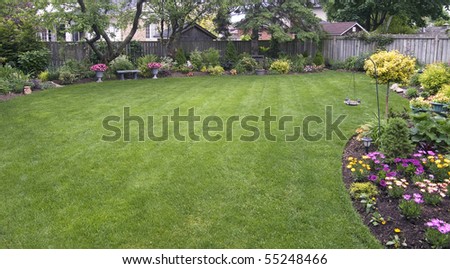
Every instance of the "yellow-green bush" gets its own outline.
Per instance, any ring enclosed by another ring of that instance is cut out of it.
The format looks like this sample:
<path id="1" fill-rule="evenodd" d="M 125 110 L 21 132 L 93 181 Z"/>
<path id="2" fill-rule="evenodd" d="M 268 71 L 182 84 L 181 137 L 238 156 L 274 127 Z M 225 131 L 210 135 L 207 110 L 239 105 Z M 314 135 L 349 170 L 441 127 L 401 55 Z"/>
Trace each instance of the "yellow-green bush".
<path id="1" fill-rule="evenodd" d="M 38 79 L 42 81 L 40 82 L 45 82 L 49 80 L 49 71 L 45 71 L 41 72 L 38 76 Z"/>
<path id="2" fill-rule="evenodd" d="M 450 98 L 450 84 L 445 84 L 447 85 L 443 85 L 441 89 L 438 93 L 439 93 L 449 98 Z"/>
<path id="3" fill-rule="evenodd" d="M 450 82 L 450 71 L 444 64 L 440 63 L 433 64 L 427 65 L 423 73 L 419 78 L 419 81 L 426 91 L 433 95 L 439 91 L 443 85 Z"/>
<path id="4" fill-rule="evenodd" d="M 381 51 L 374 54 L 370 56 L 372 60 L 376 63 L 376 67 L 378 75 L 378 78 L 381 83 L 398 82 L 408 83 L 415 70 L 416 59 L 402 54 L 398 51 L 394 50 L 389 52 L 385 51 Z M 367 75 L 371 77 L 375 77 L 375 69 L 373 64 L 370 60 L 366 60 L 364 66 Z"/>
<path id="5" fill-rule="evenodd" d="M 270 67 L 270 70 L 276 71 L 280 73 L 285 74 L 289 72 L 290 68 L 290 62 L 287 60 L 277 60 L 273 62 Z"/>
<path id="6" fill-rule="evenodd" d="M 354 198 L 358 198 L 363 194 L 367 195 L 369 197 L 373 197 L 377 195 L 378 195 L 378 190 L 376 186 L 372 183 L 370 182 L 366 182 L 362 183 L 356 182 L 357 183 L 352 183 L 350 187 L 350 195 Z"/>
<path id="7" fill-rule="evenodd" d="M 223 67 L 222 67 L 218 65 L 217 66 L 209 68 L 208 67 L 208 72 L 210 75 L 217 76 L 223 75 L 224 71 Z"/>

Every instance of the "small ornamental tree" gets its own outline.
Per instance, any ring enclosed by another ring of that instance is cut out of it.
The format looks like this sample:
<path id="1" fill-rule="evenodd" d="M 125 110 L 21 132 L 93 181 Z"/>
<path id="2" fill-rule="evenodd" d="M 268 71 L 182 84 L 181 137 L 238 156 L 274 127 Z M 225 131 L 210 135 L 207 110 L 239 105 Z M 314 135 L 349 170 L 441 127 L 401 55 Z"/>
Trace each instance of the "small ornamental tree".
<path id="1" fill-rule="evenodd" d="M 374 65 L 370 59 L 366 60 L 364 66 L 367 75 L 374 78 L 377 76 L 380 83 L 387 84 L 386 101 L 386 117 L 388 117 L 389 107 L 389 90 L 391 82 L 403 83 L 407 83 L 412 75 L 414 74 L 415 70 L 416 59 L 402 54 L 395 50 L 387 52 L 388 51 L 380 51 L 369 57 L 376 63 L 376 68 L 374 68 Z"/>

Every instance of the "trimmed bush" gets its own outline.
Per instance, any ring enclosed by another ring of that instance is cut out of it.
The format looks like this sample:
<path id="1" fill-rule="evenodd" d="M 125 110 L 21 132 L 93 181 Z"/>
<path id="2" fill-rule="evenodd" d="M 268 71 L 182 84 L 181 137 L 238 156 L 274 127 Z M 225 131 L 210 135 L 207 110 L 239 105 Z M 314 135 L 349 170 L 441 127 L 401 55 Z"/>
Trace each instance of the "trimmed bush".
<path id="1" fill-rule="evenodd" d="M 389 120 L 389 121 L 381 137 L 381 150 L 387 157 L 392 159 L 397 158 L 407 158 L 411 154 L 414 149 L 413 145 L 410 139 L 410 131 L 408 127 L 407 123 L 404 119 L 398 118 L 393 118 Z"/>
<path id="2" fill-rule="evenodd" d="M 238 53 L 236 48 L 233 43 L 231 41 L 227 43 L 227 45 L 224 57 L 223 64 L 224 68 L 228 70 L 229 70 L 235 67 L 239 59 Z"/>
<path id="3" fill-rule="evenodd" d="M 431 95 L 436 94 L 441 88 L 445 84 L 450 83 L 450 72 L 445 65 L 441 63 L 436 63 L 438 64 L 433 64 L 427 65 L 422 75 L 420 75 L 419 80 L 421 84 L 427 92 Z"/>
<path id="4" fill-rule="evenodd" d="M 290 70 L 290 62 L 287 60 L 281 60 L 281 59 L 273 62 L 270 67 L 270 70 L 279 72 L 279 73 L 283 74 L 287 74 Z"/>
<path id="5" fill-rule="evenodd" d="M 8 65 L 4 66 L 0 66 L 0 92 L 4 94 L 8 93 L 9 92 L 20 93 L 23 91 L 23 87 L 28 84 L 28 76 L 24 74 L 21 70 L 12 67 Z"/>
<path id="6" fill-rule="evenodd" d="M 38 75 L 38 79 L 42 81 L 43 82 L 45 82 L 49 80 L 49 71 L 44 71 L 42 72 Z"/>
<path id="7" fill-rule="evenodd" d="M 409 99 L 418 97 L 419 93 L 418 95 L 418 90 L 415 88 L 408 88 L 406 92 L 407 99 L 408 97 Z"/>
<path id="8" fill-rule="evenodd" d="M 324 59 L 322 53 L 319 51 L 318 51 L 315 56 L 313 60 L 313 63 L 318 66 L 323 65 L 324 63 Z"/>
<path id="9" fill-rule="evenodd" d="M 176 52 L 175 59 L 176 65 L 178 66 L 182 66 L 186 64 L 187 62 L 186 56 L 183 49 L 182 48 L 178 48 Z"/>

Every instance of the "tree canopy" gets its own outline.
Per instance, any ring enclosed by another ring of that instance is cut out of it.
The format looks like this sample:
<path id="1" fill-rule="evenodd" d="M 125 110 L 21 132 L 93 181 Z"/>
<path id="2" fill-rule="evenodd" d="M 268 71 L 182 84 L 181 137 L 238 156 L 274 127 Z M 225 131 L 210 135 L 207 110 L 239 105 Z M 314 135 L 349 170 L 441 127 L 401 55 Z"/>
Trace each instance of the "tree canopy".
<path id="1" fill-rule="evenodd" d="M 328 18 L 333 21 L 356 21 L 369 31 L 375 30 L 385 23 L 387 28 L 394 17 L 401 16 L 410 25 L 421 27 L 426 25 L 425 17 L 429 17 L 432 19 L 436 19 L 442 16 L 444 8 L 448 8 L 450 4 L 450 0 L 415 0 L 413 1 L 399 0 L 324 0 Z"/>
<path id="2" fill-rule="evenodd" d="M 281 42 L 296 39 L 304 40 L 309 39 L 318 41 L 320 37 L 321 29 L 318 18 L 313 14 L 310 1 L 306 0 L 274 0 L 270 1 L 252 0 L 244 0 L 242 4 L 238 9 L 238 12 L 245 14 L 245 18 L 237 25 L 246 32 L 250 32 L 253 43 L 253 50 L 256 49 L 255 45 L 259 37 L 259 30 L 263 29 L 268 31 L 276 41 Z"/>

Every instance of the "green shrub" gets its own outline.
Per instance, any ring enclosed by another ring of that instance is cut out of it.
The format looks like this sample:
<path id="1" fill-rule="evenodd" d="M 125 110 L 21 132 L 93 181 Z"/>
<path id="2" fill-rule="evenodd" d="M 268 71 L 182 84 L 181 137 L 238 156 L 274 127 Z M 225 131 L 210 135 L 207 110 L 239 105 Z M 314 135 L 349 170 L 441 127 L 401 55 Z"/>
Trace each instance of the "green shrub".
<path id="1" fill-rule="evenodd" d="M 66 85 L 74 83 L 78 78 L 76 74 L 73 73 L 68 70 L 62 70 L 59 75 L 59 79 L 63 85 Z"/>
<path id="2" fill-rule="evenodd" d="M 423 195 L 424 200 L 426 204 L 435 206 L 441 203 L 442 201 L 442 197 L 438 194 L 433 194 L 425 192 Z"/>
<path id="3" fill-rule="evenodd" d="M 364 194 L 368 197 L 374 197 L 379 194 L 378 193 L 378 189 L 373 183 L 369 182 L 359 183 L 361 182 L 356 182 L 351 184 L 350 189 L 349 189 L 351 197 L 356 198 L 360 198 L 362 194 Z"/>
<path id="4" fill-rule="evenodd" d="M 23 87 L 27 84 L 29 79 L 27 75 L 26 75 L 20 70 L 16 68 L 14 68 L 8 65 L 4 65 L 6 66 L 0 66 L 0 80 L 2 80 L 1 84 L 0 88 L 1 87 L 0 91 L 3 93 L 13 92 L 17 93 L 21 93 L 23 91 Z"/>
<path id="5" fill-rule="evenodd" d="M 218 66 L 208 68 L 208 73 L 211 75 L 215 76 L 219 76 L 223 75 L 224 71 L 224 68 L 219 65 L 216 65 Z"/>
<path id="6" fill-rule="evenodd" d="M 25 52 L 18 54 L 18 65 L 20 69 L 26 73 L 32 75 L 30 76 L 35 76 L 46 69 L 48 66 L 50 57 L 50 53 L 48 49 L 38 50 Z"/>
<path id="7" fill-rule="evenodd" d="M 235 67 L 239 59 L 238 55 L 237 50 L 233 42 L 229 41 L 227 44 L 223 61 L 223 65 L 225 69 L 229 70 Z"/>
<path id="8" fill-rule="evenodd" d="M 58 71 L 61 73 L 62 72 L 69 72 L 75 75 L 76 79 L 89 78 L 93 76 L 94 72 L 89 69 L 90 65 L 86 62 L 83 61 L 67 60 L 62 67 L 60 67 Z"/>
<path id="9" fill-rule="evenodd" d="M 370 56 L 372 60 L 376 63 L 377 68 L 377 72 L 375 75 L 375 69 L 373 64 L 371 60 L 366 60 L 364 67 L 367 75 L 374 78 L 376 74 L 380 83 L 386 84 L 391 82 L 408 83 L 412 74 L 415 72 L 416 59 L 402 54 L 395 50 L 387 52 L 388 51 L 380 51 Z"/>
<path id="10" fill-rule="evenodd" d="M 414 201 L 413 200 L 405 201 L 407 200 L 402 200 L 399 205 L 400 212 L 405 218 L 410 219 L 416 219 L 420 217 L 421 213 L 421 206 Z"/>
<path id="11" fill-rule="evenodd" d="M 330 69 L 333 70 L 339 70 L 346 69 L 346 62 L 344 61 L 333 61 L 335 62 L 330 62 Z"/>
<path id="12" fill-rule="evenodd" d="M 381 137 L 381 149 L 384 154 L 389 158 L 407 158 L 412 152 L 414 148 L 411 142 L 410 137 L 410 131 L 408 127 L 407 123 L 404 119 L 398 118 L 393 118 L 389 120 L 389 121 Z"/>
<path id="13" fill-rule="evenodd" d="M 202 52 L 203 64 L 208 67 L 210 66 L 213 67 L 220 65 L 220 54 L 219 50 L 213 48 L 209 48 L 209 49 Z"/>
<path id="14" fill-rule="evenodd" d="M 427 65 L 423 73 L 419 78 L 419 80 L 424 89 L 432 95 L 436 94 L 441 88 L 445 84 L 450 83 L 450 72 L 446 66 L 441 63 L 433 64 Z"/>
<path id="15" fill-rule="evenodd" d="M 416 88 L 408 88 L 406 92 L 406 97 L 410 99 L 413 98 L 415 98 L 419 96 L 418 91 Z"/>
<path id="16" fill-rule="evenodd" d="M 48 72 L 47 70 L 42 72 L 38 75 L 38 79 L 42 81 L 43 82 L 45 82 L 49 80 L 49 70 Z"/>
<path id="17" fill-rule="evenodd" d="M 420 82 L 419 79 L 421 74 L 416 72 L 416 73 L 413 74 L 410 78 L 409 85 L 412 86 L 420 86 Z"/>
<path id="18" fill-rule="evenodd" d="M 182 48 L 178 48 L 175 55 L 175 61 L 177 66 L 182 66 L 186 64 L 187 62 L 186 56 L 184 50 Z"/>
<path id="19" fill-rule="evenodd" d="M 366 53 L 359 56 L 352 56 L 346 59 L 344 65 L 344 69 L 356 71 L 364 71 L 364 65 L 365 59 L 370 55 Z"/>
<path id="20" fill-rule="evenodd" d="M 270 67 L 270 70 L 276 71 L 282 74 L 287 74 L 290 70 L 290 62 L 287 60 L 277 60 L 273 62 Z"/>
<path id="21" fill-rule="evenodd" d="M 6 94 L 11 91 L 11 87 L 9 82 L 6 80 L 2 78 L 0 78 L 0 94 Z"/>
<path id="22" fill-rule="evenodd" d="M 257 64 L 256 60 L 249 56 L 243 56 L 238 62 L 236 66 L 236 71 L 237 69 L 238 73 L 250 73 L 254 72 L 255 68 L 256 68 Z"/>
<path id="23" fill-rule="evenodd" d="M 322 53 L 319 51 L 318 51 L 315 56 L 313 60 L 313 63 L 318 66 L 323 65 L 324 63 L 324 59 Z"/>
<path id="24" fill-rule="evenodd" d="M 192 65 L 194 70 L 198 71 L 202 68 L 204 64 L 203 65 L 203 60 L 202 53 L 196 49 L 190 53 L 190 61 Z"/>
<path id="25" fill-rule="evenodd" d="M 152 73 L 151 75 L 151 71 L 147 66 L 147 64 L 151 62 L 156 62 L 158 61 L 158 57 L 157 56 L 153 54 L 150 54 L 145 56 L 137 58 L 137 66 L 141 76 L 148 78 L 149 77 L 153 77 Z"/>
<path id="26" fill-rule="evenodd" d="M 292 57 L 291 62 L 291 70 L 294 72 L 303 72 L 303 68 L 304 70 L 306 60 L 305 59 L 302 54 L 297 54 L 296 56 Z"/>
<path id="27" fill-rule="evenodd" d="M 109 72 L 112 74 L 117 74 L 115 73 L 119 70 L 134 70 L 135 68 L 133 64 L 128 58 L 126 55 L 121 55 L 109 63 Z"/>

